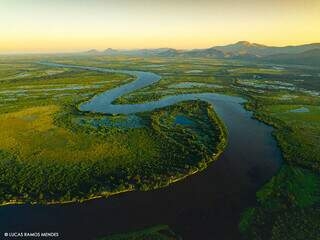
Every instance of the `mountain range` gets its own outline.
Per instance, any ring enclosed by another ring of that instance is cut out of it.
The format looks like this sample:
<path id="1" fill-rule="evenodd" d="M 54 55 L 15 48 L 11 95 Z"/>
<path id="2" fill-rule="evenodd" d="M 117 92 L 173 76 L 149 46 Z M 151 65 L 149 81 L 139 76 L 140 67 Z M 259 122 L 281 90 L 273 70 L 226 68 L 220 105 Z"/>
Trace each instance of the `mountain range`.
<path id="1" fill-rule="evenodd" d="M 259 44 L 246 41 L 240 41 L 236 43 L 222 46 L 216 46 L 209 48 L 203 49 L 183 50 L 179 50 L 171 48 L 140 49 L 128 50 L 118 50 L 109 48 L 103 51 L 98 51 L 93 49 L 86 52 L 83 54 L 96 55 L 117 55 L 140 56 L 176 57 L 191 57 L 196 58 L 200 57 L 224 59 L 232 59 L 255 60 L 279 63 L 303 64 L 320 66 L 320 43 L 315 43 L 302 45 L 278 47 Z"/>

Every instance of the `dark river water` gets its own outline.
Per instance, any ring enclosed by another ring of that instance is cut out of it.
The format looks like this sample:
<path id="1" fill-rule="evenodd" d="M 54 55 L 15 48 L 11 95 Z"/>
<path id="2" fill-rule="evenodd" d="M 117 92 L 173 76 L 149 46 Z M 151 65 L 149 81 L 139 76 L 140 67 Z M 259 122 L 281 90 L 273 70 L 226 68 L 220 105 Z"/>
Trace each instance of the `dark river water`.
<path id="1" fill-rule="evenodd" d="M 244 99 L 218 94 L 209 93 L 195 94 L 186 94 L 167 97 L 161 100 L 144 104 L 122 105 L 112 105 L 112 101 L 123 94 L 127 93 L 161 80 L 157 74 L 134 71 L 120 71 L 89 67 L 85 67 L 55 64 L 49 64 L 54 67 L 70 67 L 83 68 L 89 70 L 126 73 L 138 77 L 133 82 L 111 90 L 95 97 L 87 103 L 80 106 L 80 110 L 113 113 L 131 113 L 150 110 L 176 103 L 183 100 L 200 99 L 211 103 L 215 110 L 226 126 L 228 131 L 228 144 L 226 150 L 217 161 L 213 163 L 205 170 L 162 189 L 145 192 L 138 191 L 125 193 L 113 196 L 107 199 L 98 199 L 80 203 L 47 206 L 39 205 L 21 205 L 5 206 L 0 208 L 0 232 L 19 232 L 23 231 L 32 232 L 42 232 L 47 231 L 59 232 L 61 239 L 94 239 L 98 237 L 116 233 L 132 231 L 159 224 L 167 224 L 174 231 L 185 239 L 200 240 L 232 240 L 241 239 L 238 229 L 240 216 L 244 209 L 255 204 L 255 192 L 276 173 L 281 164 L 281 154 L 272 135 L 272 128 L 252 118 L 252 113 L 245 110 L 242 105 Z"/>

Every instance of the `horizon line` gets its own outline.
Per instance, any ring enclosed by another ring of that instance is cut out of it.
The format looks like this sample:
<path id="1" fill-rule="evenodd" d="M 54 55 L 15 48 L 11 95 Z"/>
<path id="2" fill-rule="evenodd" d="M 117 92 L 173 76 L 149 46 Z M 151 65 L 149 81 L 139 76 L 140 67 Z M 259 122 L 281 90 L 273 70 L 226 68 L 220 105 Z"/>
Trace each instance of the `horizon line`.
<path id="1" fill-rule="evenodd" d="M 291 47 L 307 45 L 316 44 L 320 44 L 320 40 L 319 42 L 308 42 L 300 44 L 277 45 L 268 45 L 260 43 L 252 42 L 244 40 L 234 42 L 216 45 L 212 45 L 207 47 L 197 48 L 185 48 L 163 47 L 152 47 L 142 48 L 144 47 L 138 48 L 114 48 L 110 47 L 102 48 L 86 48 L 80 49 L 74 50 L 76 49 L 64 50 L 51 50 L 53 51 L 48 50 L 38 51 L 40 50 L 24 51 L 0 51 L 0 55 L 38 55 L 49 54 L 47 55 L 54 54 L 74 54 L 85 53 L 91 51 L 96 51 L 102 53 L 102 52 L 107 50 L 108 49 L 122 51 L 144 50 L 161 49 L 172 49 L 184 51 L 203 49 L 207 49 L 215 47 L 225 46 L 239 43 L 244 42 L 254 45 L 254 44 L 262 46 L 271 47 Z"/>

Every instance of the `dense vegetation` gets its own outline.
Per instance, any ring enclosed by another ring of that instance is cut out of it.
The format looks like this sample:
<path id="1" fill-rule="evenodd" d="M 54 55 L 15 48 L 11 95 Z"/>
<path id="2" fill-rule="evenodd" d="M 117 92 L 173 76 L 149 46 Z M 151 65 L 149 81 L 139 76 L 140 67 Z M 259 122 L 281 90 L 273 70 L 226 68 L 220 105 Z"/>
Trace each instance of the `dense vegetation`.
<path id="1" fill-rule="evenodd" d="M 274 240 L 279 239 L 320 239 L 319 225 L 320 221 L 319 213 L 320 209 L 320 150 L 319 146 L 320 138 L 320 101 L 318 93 L 319 89 L 318 81 L 312 70 L 308 70 L 309 74 L 299 74 L 299 76 L 308 76 L 308 79 L 297 81 L 293 73 L 286 73 L 281 78 L 289 84 L 293 82 L 294 89 L 273 89 L 259 94 L 247 91 L 251 88 L 253 91 L 261 90 L 263 85 L 253 84 L 247 90 L 246 94 L 250 100 L 246 107 L 254 112 L 256 118 L 269 124 L 275 128 L 274 134 L 282 151 L 285 162 L 277 175 L 275 176 L 257 192 L 257 206 L 247 209 L 243 215 L 239 227 L 241 231 L 247 239 L 270 239 Z M 297 86 L 300 88 L 307 88 L 314 89 L 308 93 L 303 90 L 298 92 Z M 275 76 L 269 75 L 264 75 L 261 82 L 265 79 L 271 79 Z"/>
<path id="2" fill-rule="evenodd" d="M 80 126 L 70 121 L 70 113 L 62 112 L 56 115 L 56 125 L 51 124 L 49 116 L 50 112 L 48 107 L 39 110 L 43 116 L 37 116 L 34 111 L 28 110 L 29 115 L 19 112 L 13 117 L 11 113 L 4 116 L 6 120 L 10 119 L 11 124 L 14 120 L 20 121 L 14 131 L 9 130 L 2 144 L 2 148 L 7 150 L 1 152 L 1 191 L 2 203 L 12 200 L 33 202 L 68 201 L 83 199 L 100 195 L 108 195 L 115 192 L 136 189 L 146 190 L 166 185 L 170 182 L 205 167 L 207 163 L 213 159 L 213 154 L 221 151 L 223 147 L 219 141 L 224 139 L 211 108 L 207 104 L 200 102 L 189 102 L 157 111 L 143 116 L 146 126 L 138 129 L 121 129 L 105 127 L 96 128 Z M 169 119 L 160 118 L 163 113 L 167 115 L 184 114 L 195 120 L 195 126 L 190 127 L 172 123 Z M 27 123 L 16 118 L 21 116 Z M 9 139 L 13 139 L 16 143 L 12 145 Z M 1 134 L 6 135 L 3 130 Z M 24 132 L 20 134 L 23 128 Z"/>
<path id="3" fill-rule="evenodd" d="M 118 234 L 107 237 L 101 238 L 98 239 L 100 240 L 143 240 L 141 239 L 148 240 L 181 240 L 182 238 L 175 234 L 168 226 L 164 225 L 159 225 L 142 230 L 128 233 L 124 234 Z"/>
<path id="4" fill-rule="evenodd" d="M 138 116 L 141 120 L 142 125 L 137 128 L 115 127 L 107 124 L 96 126 L 89 123 L 79 124 L 78 119 L 96 119 L 108 117 L 113 123 L 131 116 L 107 116 L 91 113 L 83 113 L 77 110 L 77 104 L 102 91 L 128 81 L 128 76 L 113 74 L 107 74 L 66 69 L 60 72 L 43 77 L 44 72 L 48 71 L 44 66 L 32 65 L 35 69 L 30 73 L 35 76 L 24 75 L 23 80 L 15 76 L 20 71 L 24 71 L 24 67 L 32 68 L 23 64 L 16 66 L 18 71 L 9 73 L 11 77 L 4 77 L 1 82 L 1 88 L 4 107 L 0 116 L 0 173 L 0 196 L 2 203 L 13 202 L 39 202 L 43 203 L 80 200 L 103 195 L 104 196 L 118 192 L 136 189 L 144 190 L 160 187 L 205 167 L 207 163 L 215 158 L 213 154 L 221 152 L 224 146 L 224 133 L 211 107 L 202 102 L 188 102 L 158 110 L 151 113 L 145 113 Z M 164 116 L 185 115 L 195 123 L 191 126 L 174 124 L 173 119 Z M 9 101 L 12 94 L 18 99 Z M 24 94 L 20 95 L 22 89 Z M 98 84 L 99 88 L 94 88 Z"/>
<path id="5" fill-rule="evenodd" d="M 248 239 L 270 239 L 274 240 L 287 239 L 320 239 L 320 234 L 319 230 L 320 220 L 319 216 L 320 212 L 319 202 L 320 198 L 320 180 L 318 175 L 310 171 L 295 167 L 284 165 L 278 174 L 259 191 L 257 195 L 259 206 L 247 209 L 243 216 L 240 225 L 240 229 Z"/>

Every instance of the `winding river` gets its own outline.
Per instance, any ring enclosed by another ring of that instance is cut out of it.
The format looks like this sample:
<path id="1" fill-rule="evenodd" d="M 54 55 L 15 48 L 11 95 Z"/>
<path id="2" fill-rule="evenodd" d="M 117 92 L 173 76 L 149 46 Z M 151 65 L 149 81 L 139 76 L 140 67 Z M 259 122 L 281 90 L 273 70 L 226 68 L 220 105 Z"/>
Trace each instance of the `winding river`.
<path id="1" fill-rule="evenodd" d="M 61 205 L 21 205 L 5 206 L 0 208 L 0 232 L 43 231 L 59 232 L 62 239 L 92 239 L 110 234 L 135 230 L 159 224 L 166 224 L 184 239 L 201 240 L 223 239 L 230 240 L 241 239 L 238 229 L 238 224 L 242 211 L 247 207 L 255 204 L 255 192 L 269 179 L 275 174 L 281 163 L 281 154 L 276 142 L 272 136 L 272 128 L 252 118 L 252 113 L 243 108 L 244 99 L 237 97 L 211 93 L 184 94 L 169 96 L 159 100 L 141 104 L 129 104 L 117 105 L 111 104 L 115 99 L 125 94 L 155 83 L 162 78 L 158 75 L 150 72 L 117 70 L 92 67 L 40 62 L 51 67 L 63 67 L 83 69 L 93 71 L 121 73 L 135 76 L 136 80 L 98 95 L 79 106 L 80 110 L 116 114 L 128 114 L 151 110 L 187 100 L 199 99 L 208 102 L 213 105 L 215 110 L 228 129 L 228 144 L 226 149 L 219 160 L 210 165 L 207 169 L 165 188 L 144 192 L 137 191 L 125 193 L 113 196 L 107 199 L 98 199 L 80 203 L 73 203 Z"/>

